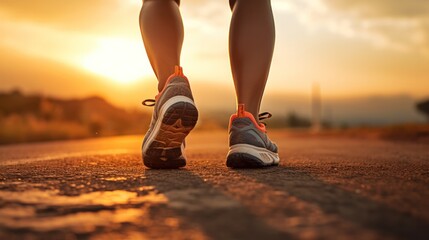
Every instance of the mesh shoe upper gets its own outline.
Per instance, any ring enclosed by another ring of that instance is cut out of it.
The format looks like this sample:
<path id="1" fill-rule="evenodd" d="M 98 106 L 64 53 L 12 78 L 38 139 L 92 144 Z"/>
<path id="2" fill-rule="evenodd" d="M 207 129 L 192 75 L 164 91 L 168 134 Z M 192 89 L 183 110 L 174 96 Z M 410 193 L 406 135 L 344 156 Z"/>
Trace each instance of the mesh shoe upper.
<path id="1" fill-rule="evenodd" d="M 265 131 L 265 125 L 258 125 L 258 124 L 251 113 L 244 111 L 244 105 L 240 104 L 237 114 L 232 115 L 230 120 L 229 135 L 229 145 L 230 147 L 237 144 L 248 144 L 257 147 L 264 148 L 276 153 L 279 151 L 275 143 L 272 142 L 268 137 Z"/>
<path id="2" fill-rule="evenodd" d="M 238 144 L 249 144 L 258 147 L 265 148 L 273 152 L 277 153 L 278 151 L 276 144 L 271 141 L 268 137 L 266 133 L 260 131 L 249 118 L 245 117 L 237 118 L 232 121 L 229 132 L 229 147 Z"/>
<path id="3" fill-rule="evenodd" d="M 166 101 L 167 101 L 173 97 L 178 96 L 185 96 L 193 100 L 194 100 L 192 94 L 189 83 L 187 79 L 183 74 L 181 67 L 176 67 L 175 72 L 167 81 L 163 89 L 155 98 L 155 100 L 144 100 L 143 105 L 154 106 L 154 109 L 148 131 L 145 135 L 143 143 L 147 141 L 148 136 L 150 135 L 159 116 L 158 117 L 159 112 Z M 153 102 L 154 101 L 154 105 L 149 105 L 145 104 L 145 101 Z"/>
<path id="4" fill-rule="evenodd" d="M 185 96 L 193 100 L 194 100 L 192 94 L 188 81 L 184 76 L 175 76 L 170 79 L 167 82 L 164 89 L 159 94 L 155 104 L 155 109 L 154 114 L 158 114 L 158 113 L 165 102 L 175 96 Z"/>

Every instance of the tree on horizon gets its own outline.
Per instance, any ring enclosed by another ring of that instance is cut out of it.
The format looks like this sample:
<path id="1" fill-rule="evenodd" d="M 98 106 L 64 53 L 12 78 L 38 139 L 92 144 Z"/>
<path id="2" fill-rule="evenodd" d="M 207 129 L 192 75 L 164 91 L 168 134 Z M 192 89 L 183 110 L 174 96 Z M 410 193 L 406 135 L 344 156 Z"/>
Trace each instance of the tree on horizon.
<path id="1" fill-rule="evenodd" d="M 428 123 L 429 121 L 429 99 L 427 100 L 425 100 L 417 103 L 416 106 L 417 110 L 419 111 L 426 116 Z"/>

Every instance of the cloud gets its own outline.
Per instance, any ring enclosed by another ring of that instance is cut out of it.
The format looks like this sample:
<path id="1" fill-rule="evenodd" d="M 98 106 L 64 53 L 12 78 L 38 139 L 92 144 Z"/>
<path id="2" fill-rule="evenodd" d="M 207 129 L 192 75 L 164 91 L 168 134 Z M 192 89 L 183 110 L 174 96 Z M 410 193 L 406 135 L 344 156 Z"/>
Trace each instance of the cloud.
<path id="1" fill-rule="evenodd" d="M 71 31 L 64 31 L 66 30 L 52 28 L 48 26 L 40 24 L 32 24 L 28 22 L 24 22 L 0 21 L 0 32 L 5 33 L 0 40 L 0 46 L 14 51 L 18 54 L 19 53 L 62 62 L 72 63 L 77 62 L 79 58 L 97 45 L 97 39 L 94 35 L 84 34 L 77 34 Z"/>
<path id="2" fill-rule="evenodd" d="M 32 0 L 2 0 L 0 7 L 0 19 L 3 23 L 20 24 L 28 24 L 50 28 L 60 31 L 67 31 L 81 34 L 135 36 L 139 28 L 138 19 L 142 0 L 93 0 L 89 1 L 85 0 L 61 1 L 53 0 L 40 0 L 36 1 Z M 185 24 L 185 27 L 204 34 L 213 35 L 218 35 L 219 31 L 222 31 L 229 22 L 230 18 L 230 11 L 228 1 L 190 0 L 181 2 L 181 9 Z"/>
<path id="3" fill-rule="evenodd" d="M 193 28 L 196 31 L 204 32 L 204 33 L 216 35 L 219 31 L 223 31 L 225 27 L 228 28 L 230 19 L 230 11 L 229 6 L 226 2 L 201 0 L 194 3 L 193 2 L 183 1 L 181 9 L 184 20 L 186 25 L 185 27 Z"/>
<path id="4" fill-rule="evenodd" d="M 279 10 L 295 14 L 302 24 L 312 29 L 325 29 L 333 33 L 347 37 L 366 40 L 381 48 L 395 49 L 401 51 L 424 51 L 429 54 L 429 4 L 424 0 L 380 0 L 376 1 L 366 0 L 345 1 L 339 0 L 278 0 L 273 2 L 274 8 L 278 7 Z"/>
<path id="5" fill-rule="evenodd" d="M 188 1 L 182 0 L 181 9 L 185 30 L 184 55 L 190 55 L 199 62 L 208 60 L 219 59 L 223 62 L 227 61 L 227 43 L 231 13 L 228 2 L 227 0 L 223 1 L 195 0 Z"/>
<path id="6" fill-rule="evenodd" d="M 87 1 L 83 0 L 67 1 L 43 0 L 38 1 L 24 0 L 17 1 L 7 0 L 2 0 L 0 7 L 0 32 L 4 33 L 0 41 L 0 47 L 5 47 L 20 53 L 60 62 L 79 67 L 82 63 L 82 59 L 98 49 L 100 44 L 106 39 L 124 39 L 123 45 L 129 47 L 129 42 L 142 48 L 138 19 L 141 4 L 141 0 L 95 0 Z M 140 48 L 133 51 L 134 53 L 141 50 Z"/>
<path id="7" fill-rule="evenodd" d="M 122 32 L 129 29 L 128 26 L 132 15 L 133 21 L 138 26 L 138 14 L 140 9 L 141 1 L 135 0 L 93 0 L 89 1 L 83 0 L 64 1 L 50 0 L 42 0 L 38 1 L 28 0 L 2 0 L 0 7 L 0 17 L 4 20 L 16 22 L 31 22 L 35 24 L 48 26 L 54 28 L 63 30 L 83 32 Z"/>
<path id="8" fill-rule="evenodd" d="M 324 0 L 325 4 L 332 9 L 337 11 L 349 13 L 357 15 L 364 18 L 386 18 L 384 17 L 393 18 L 413 18 L 424 17 L 428 14 L 429 10 L 429 6 L 425 0 L 378 0 L 376 1 L 368 0 L 350 1 L 332 0 Z"/>

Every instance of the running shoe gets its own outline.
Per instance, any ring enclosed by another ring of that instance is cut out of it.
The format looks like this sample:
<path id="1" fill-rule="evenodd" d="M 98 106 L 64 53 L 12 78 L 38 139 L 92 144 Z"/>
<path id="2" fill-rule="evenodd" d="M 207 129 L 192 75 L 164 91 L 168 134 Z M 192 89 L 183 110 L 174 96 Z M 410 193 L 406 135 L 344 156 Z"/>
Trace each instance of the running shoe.
<path id="1" fill-rule="evenodd" d="M 268 137 L 266 131 L 265 124 L 257 122 L 252 114 L 244 110 L 244 104 L 239 104 L 237 113 L 231 116 L 229 126 L 229 150 L 226 163 L 227 167 L 236 168 L 255 168 L 278 165 L 279 163 L 278 149 L 275 143 L 272 142 Z M 258 114 L 259 120 L 271 117 L 271 114 L 267 113 Z"/>
<path id="2" fill-rule="evenodd" d="M 142 146 L 142 157 L 145 166 L 156 169 L 173 168 L 178 168 L 186 166 L 186 158 L 184 153 L 185 143 L 185 138 L 197 123 L 198 116 L 198 112 L 194 102 L 189 82 L 187 78 L 183 75 L 182 67 L 176 66 L 175 71 L 168 79 L 162 91 L 153 99 L 148 99 L 142 102 L 144 106 L 154 106 L 152 118 L 149 128 L 144 138 Z"/>

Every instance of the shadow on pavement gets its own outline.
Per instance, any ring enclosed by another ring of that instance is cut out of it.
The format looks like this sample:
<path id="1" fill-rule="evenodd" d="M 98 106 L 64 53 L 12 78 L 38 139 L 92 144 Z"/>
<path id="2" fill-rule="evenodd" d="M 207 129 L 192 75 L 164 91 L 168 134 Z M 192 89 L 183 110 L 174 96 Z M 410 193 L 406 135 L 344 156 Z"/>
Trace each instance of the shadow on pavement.
<path id="1" fill-rule="evenodd" d="M 174 210 L 174 214 L 183 222 L 189 225 L 193 228 L 203 231 L 206 236 L 212 239 L 293 239 L 290 235 L 271 228 L 260 219 L 252 214 L 238 202 L 230 197 L 213 188 L 211 184 L 207 183 L 197 175 L 185 169 L 179 170 L 145 170 L 146 184 L 154 186 L 156 190 L 165 195 L 168 199 L 168 206 Z"/>
<path id="2" fill-rule="evenodd" d="M 238 173 L 256 180 L 257 181 L 294 196 L 302 200 L 317 205 L 324 213 L 337 215 L 361 226 L 395 237 L 410 239 L 428 239 L 429 233 L 429 224 L 422 219 L 411 216 L 411 215 L 383 205 L 355 193 L 344 190 L 323 181 L 312 176 L 307 172 L 294 168 L 280 166 L 273 168 L 246 170 L 233 170 Z"/>

